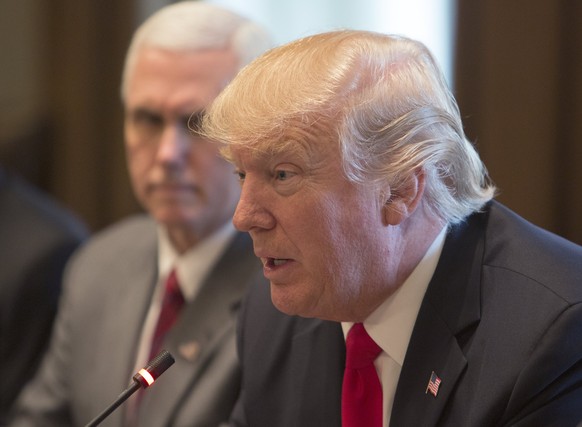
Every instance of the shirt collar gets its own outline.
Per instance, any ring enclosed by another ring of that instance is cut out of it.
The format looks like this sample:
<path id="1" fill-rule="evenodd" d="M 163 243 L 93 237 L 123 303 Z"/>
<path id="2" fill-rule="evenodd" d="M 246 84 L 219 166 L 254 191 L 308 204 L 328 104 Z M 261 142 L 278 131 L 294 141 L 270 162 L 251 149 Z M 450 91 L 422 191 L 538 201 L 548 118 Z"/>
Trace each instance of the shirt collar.
<path id="1" fill-rule="evenodd" d="M 180 288 L 186 300 L 192 300 L 198 292 L 204 279 L 231 241 L 236 233 L 236 231 L 230 220 L 224 226 L 181 255 L 175 249 L 172 245 L 167 233 L 164 227 L 158 226 L 159 249 L 158 266 L 158 282 L 163 282 L 175 266 Z"/>

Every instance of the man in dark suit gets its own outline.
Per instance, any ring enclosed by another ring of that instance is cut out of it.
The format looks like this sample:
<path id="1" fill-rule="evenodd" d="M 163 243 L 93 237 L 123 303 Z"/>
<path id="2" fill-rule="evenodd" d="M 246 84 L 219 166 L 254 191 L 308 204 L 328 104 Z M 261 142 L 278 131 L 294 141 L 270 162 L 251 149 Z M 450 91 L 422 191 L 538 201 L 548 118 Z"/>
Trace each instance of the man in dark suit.
<path id="1" fill-rule="evenodd" d="M 34 374 L 46 348 L 57 307 L 64 267 L 70 255 L 88 236 L 88 231 L 83 223 L 70 211 L 14 173 L 0 167 L 0 379 L 0 425 L 4 425 L 9 409 L 23 386 Z"/>
<path id="2" fill-rule="evenodd" d="M 235 232 L 231 219 L 241 190 L 232 176 L 232 167 L 219 156 L 217 146 L 194 132 L 204 110 L 240 68 L 270 45 L 270 39 L 261 28 L 244 18 L 221 8 L 200 2 L 179 2 L 160 10 L 142 24 L 133 37 L 126 59 L 121 92 L 125 109 L 125 137 L 128 166 L 135 194 L 147 213 L 129 218 L 97 234 L 72 260 L 65 281 L 65 290 L 49 352 L 36 378 L 24 391 L 15 408 L 13 426 L 83 426 L 105 409 L 127 386 L 133 374 L 155 356 L 158 340 L 177 361 L 150 389 L 132 396 L 123 407 L 111 414 L 104 425 L 213 427 L 226 420 L 237 397 L 240 385 L 239 365 L 236 357 L 234 324 L 240 301 L 249 284 L 260 277 L 260 264 L 252 254 L 252 244 L 248 235 Z M 173 324 L 163 336 L 158 333 L 159 324 Z M 164 296 L 166 281 L 175 294 L 171 299 Z M 166 311 L 167 301 L 180 310 Z"/>
<path id="3" fill-rule="evenodd" d="M 204 134 L 227 145 L 222 153 L 235 164 L 243 190 L 233 219 L 236 228 L 249 232 L 271 287 L 254 286 L 241 311 L 238 345 L 243 369 L 243 390 L 230 422 L 236 426 L 368 427 L 397 426 L 575 426 L 582 416 L 582 248 L 532 225 L 493 200 L 495 189 L 476 151 L 464 135 L 458 108 L 432 55 L 423 45 L 410 39 L 349 30 L 315 35 L 269 51 L 240 73 L 212 105 L 202 121 Z"/>

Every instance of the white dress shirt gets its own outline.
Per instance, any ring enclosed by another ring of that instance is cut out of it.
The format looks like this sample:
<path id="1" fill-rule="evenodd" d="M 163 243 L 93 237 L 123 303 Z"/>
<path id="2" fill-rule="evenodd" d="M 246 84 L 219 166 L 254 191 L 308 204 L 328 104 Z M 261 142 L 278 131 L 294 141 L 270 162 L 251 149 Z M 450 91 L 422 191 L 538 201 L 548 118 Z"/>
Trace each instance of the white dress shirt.
<path id="1" fill-rule="evenodd" d="M 377 308 L 364 322 L 364 326 L 369 335 L 383 350 L 375 361 L 375 366 L 382 385 L 383 399 L 383 426 L 388 427 L 396 388 L 408 345 L 417 316 L 428 285 L 433 275 L 441 253 L 446 234 L 446 226 L 434 240 L 423 258 L 400 288 Z M 341 322 L 345 338 L 353 323 L 349 322 Z"/>
<path id="2" fill-rule="evenodd" d="M 136 372 L 147 364 L 151 343 L 161 308 L 161 304 L 164 292 L 164 284 L 172 269 L 175 268 L 180 288 L 186 302 L 191 301 L 196 297 L 204 280 L 233 238 L 236 232 L 230 220 L 226 225 L 182 255 L 179 255 L 172 245 L 166 232 L 162 227 L 158 227 L 158 276 L 156 288 L 143 326 L 136 361 Z"/>

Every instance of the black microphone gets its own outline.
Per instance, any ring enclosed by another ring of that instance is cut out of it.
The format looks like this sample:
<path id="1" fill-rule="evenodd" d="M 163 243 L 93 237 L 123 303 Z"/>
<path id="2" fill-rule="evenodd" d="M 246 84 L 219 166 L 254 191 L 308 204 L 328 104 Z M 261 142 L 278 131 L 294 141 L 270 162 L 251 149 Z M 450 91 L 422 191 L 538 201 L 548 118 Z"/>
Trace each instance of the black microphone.
<path id="1" fill-rule="evenodd" d="M 162 350 L 154 359 L 149 362 L 148 366 L 142 369 L 132 377 L 132 382 L 128 388 L 120 394 L 116 400 L 100 414 L 84 427 L 93 427 L 99 424 L 127 399 L 140 388 L 146 388 L 153 384 L 157 378 L 169 368 L 175 361 L 172 355 L 166 350 Z"/>

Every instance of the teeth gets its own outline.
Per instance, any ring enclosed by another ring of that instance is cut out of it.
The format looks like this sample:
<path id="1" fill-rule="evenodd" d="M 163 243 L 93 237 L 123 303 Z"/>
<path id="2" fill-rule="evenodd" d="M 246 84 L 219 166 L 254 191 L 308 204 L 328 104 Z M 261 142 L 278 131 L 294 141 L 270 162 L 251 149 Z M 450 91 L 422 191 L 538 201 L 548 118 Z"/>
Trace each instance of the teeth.
<path id="1" fill-rule="evenodd" d="M 286 260 L 284 259 L 273 259 L 273 263 L 275 266 L 279 266 L 284 264 L 285 262 L 286 264 Z"/>

